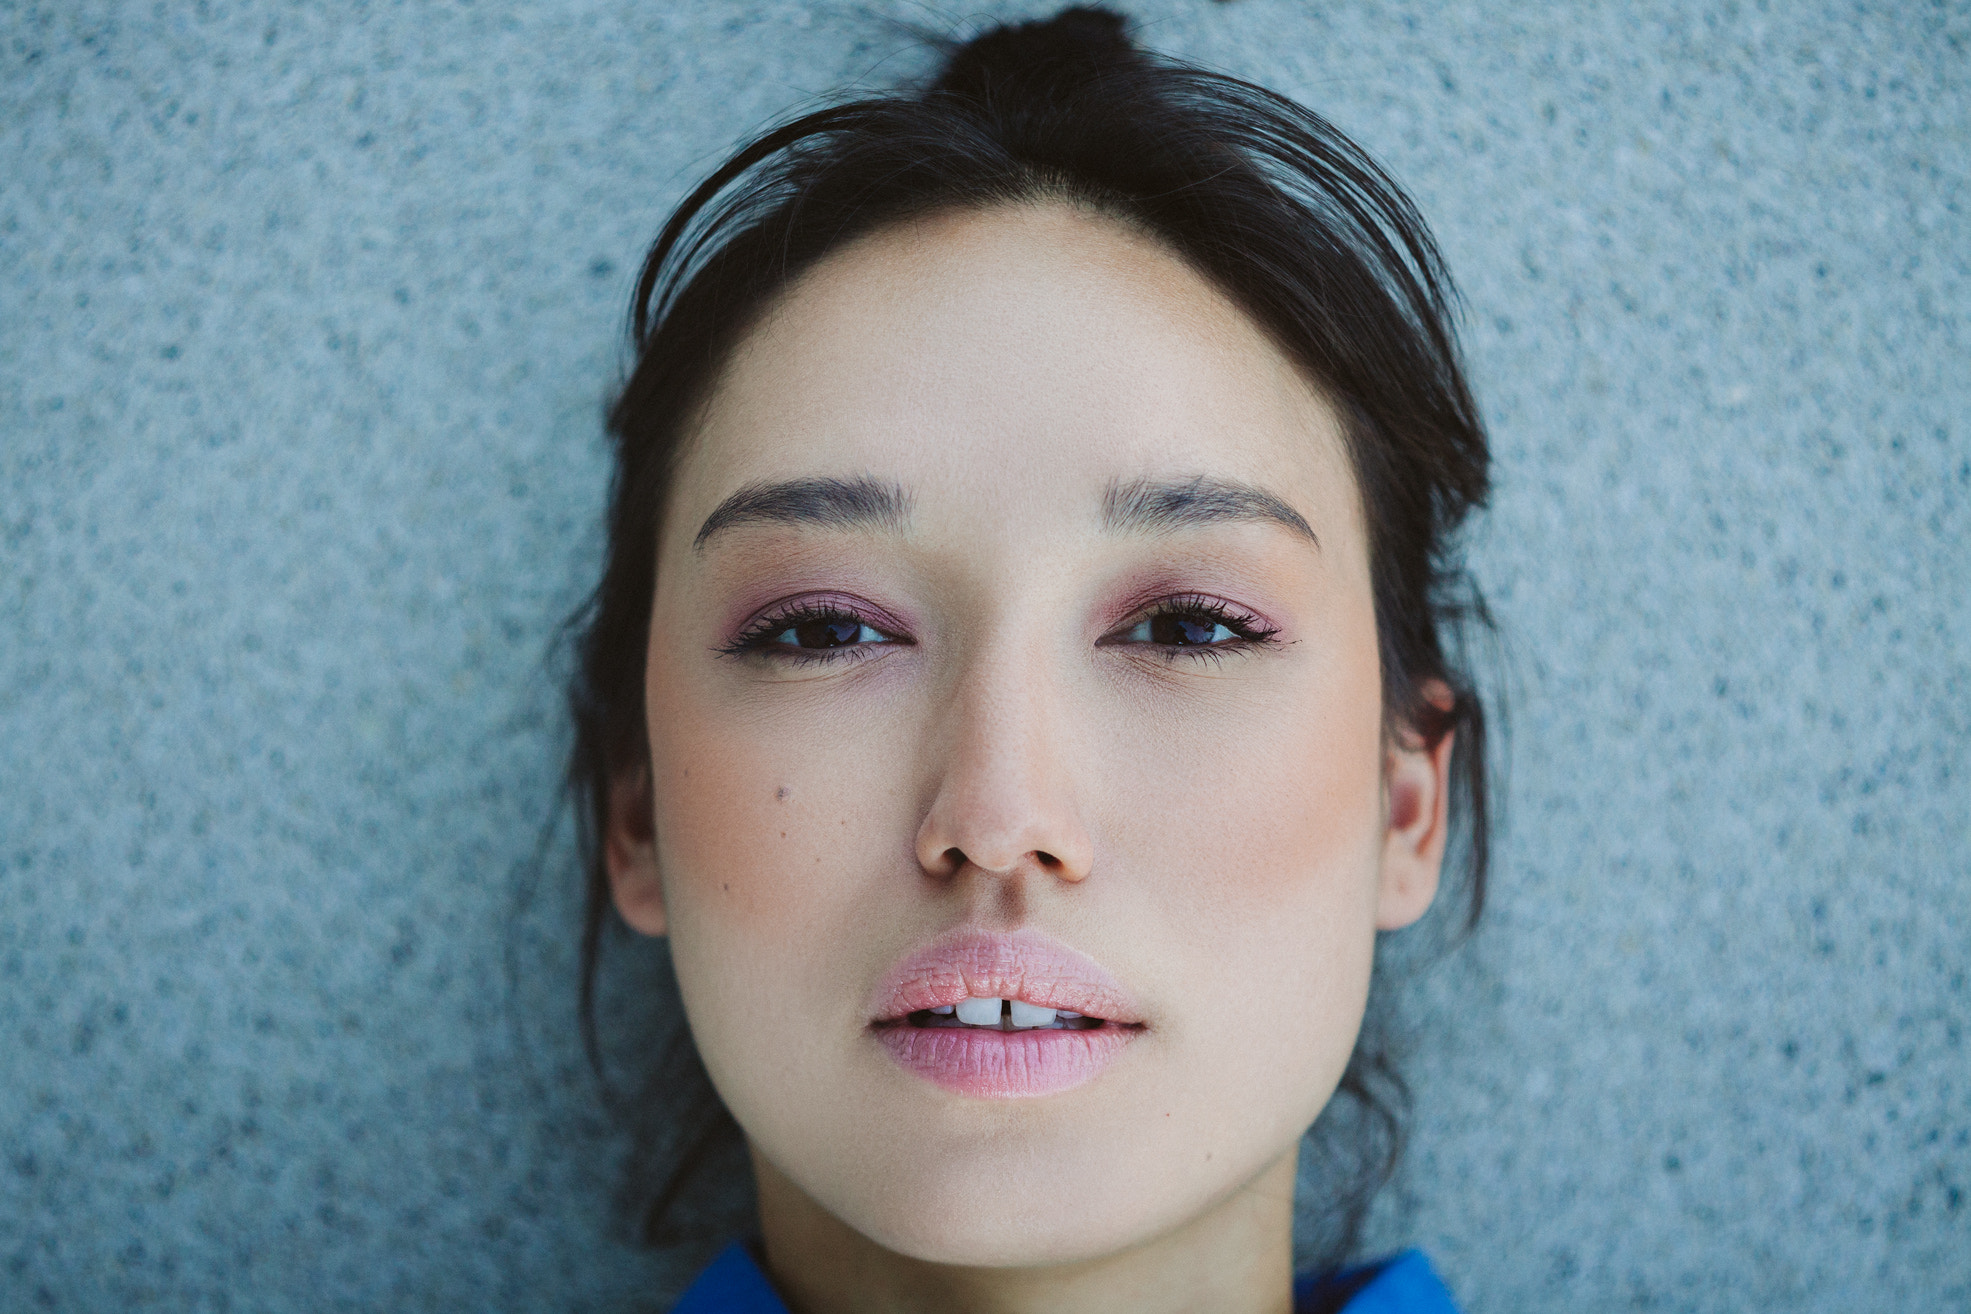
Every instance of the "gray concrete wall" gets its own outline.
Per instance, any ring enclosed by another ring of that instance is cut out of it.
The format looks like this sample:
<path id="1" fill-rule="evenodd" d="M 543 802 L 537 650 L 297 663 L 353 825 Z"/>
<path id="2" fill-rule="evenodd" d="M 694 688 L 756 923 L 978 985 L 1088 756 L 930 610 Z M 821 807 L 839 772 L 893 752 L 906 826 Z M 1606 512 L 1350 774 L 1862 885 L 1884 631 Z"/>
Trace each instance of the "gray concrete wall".
<path id="1" fill-rule="evenodd" d="M 922 68 L 879 14 L 934 22 L 992 7 L 718 2 L 0 4 L 0 1183 L 0 1308 L 660 1308 L 678 1266 L 632 1251 L 609 1228 L 616 1154 L 572 1035 L 573 900 L 563 846 L 529 902 L 524 863 L 551 802 L 561 730 L 543 648 L 595 564 L 604 467 L 598 435 L 631 271 L 669 204 L 742 133 L 846 79 Z M 1971 857 L 1971 369 L 1965 319 L 1971 263 L 1971 14 L 1962 3 L 1503 5 L 1160 0 L 1136 6 L 1156 44 L 1276 84 L 1332 116 L 1415 190 L 1469 296 L 1468 344 L 1499 452 L 1499 496 L 1474 550 L 1508 640 L 1510 820 L 1489 921 L 1473 944 L 1408 987 L 1417 1125 L 1408 1167 L 1376 1217 L 1378 1244 L 1424 1244 L 1473 1311 L 1971 1308 Z"/>

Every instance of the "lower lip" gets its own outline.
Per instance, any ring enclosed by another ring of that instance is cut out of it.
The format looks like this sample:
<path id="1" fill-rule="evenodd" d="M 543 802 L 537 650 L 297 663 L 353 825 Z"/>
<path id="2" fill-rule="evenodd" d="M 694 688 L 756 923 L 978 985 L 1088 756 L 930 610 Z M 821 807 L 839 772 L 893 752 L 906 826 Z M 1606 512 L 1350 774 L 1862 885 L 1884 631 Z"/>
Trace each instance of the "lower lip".
<path id="1" fill-rule="evenodd" d="M 1112 1025 L 1091 1029 L 1038 1029 L 1011 1031 L 963 1027 L 919 1027 L 905 1024 L 878 1028 L 874 1035 L 899 1065 L 951 1093 L 978 1098 L 1019 1098 L 1056 1094 L 1078 1087 L 1100 1075 L 1140 1031 Z"/>

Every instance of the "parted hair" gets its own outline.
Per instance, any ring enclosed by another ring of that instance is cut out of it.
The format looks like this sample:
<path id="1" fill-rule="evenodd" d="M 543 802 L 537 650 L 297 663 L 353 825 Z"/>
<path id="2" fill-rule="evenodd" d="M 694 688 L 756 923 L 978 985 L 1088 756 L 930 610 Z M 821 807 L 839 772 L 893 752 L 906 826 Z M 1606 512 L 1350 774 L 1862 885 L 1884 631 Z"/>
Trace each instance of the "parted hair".
<path id="1" fill-rule="evenodd" d="M 596 973 L 605 948 L 620 937 L 602 853 L 614 783 L 648 770 L 643 678 L 662 509 L 685 431 L 730 351 L 794 279 L 850 240 L 929 211 L 1056 199 L 1094 209 L 1158 240 L 1221 290 L 1275 340 L 1338 409 L 1366 517 L 1386 733 L 1415 735 L 1431 746 L 1453 731 L 1451 808 L 1464 928 L 1474 925 L 1485 900 L 1490 827 L 1483 705 L 1461 658 L 1463 628 L 1486 623 L 1482 602 L 1461 565 L 1458 530 L 1489 493 L 1489 449 L 1454 338 L 1454 294 L 1434 241 L 1412 202 L 1374 161 L 1323 117 L 1264 87 L 1148 53 L 1133 42 L 1126 19 L 1105 8 L 1073 7 L 1047 20 L 995 26 L 964 43 L 945 43 L 942 67 L 926 85 L 826 105 L 757 136 L 706 178 L 673 213 L 642 264 L 628 319 L 634 364 L 607 418 L 615 456 L 602 581 L 568 624 L 576 663 L 568 694 L 575 732 L 566 776 L 586 879 L 580 1002 L 583 1036 L 598 1073 L 606 1073 Z M 647 1241 L 674 1238 L 709 1165 L 727 1162 L 738 1137 L 683 1029 L 642 1043 L 644 1079 L 626 1095 L 603 1077 L 609 1100 L 635 1131 L 625 1196 Z M 1381 1009 L 1372 1009 L 1337 1093 L 1313 1131 L 1313 1257 L 1336 1262 L 1353 1248 L 1369 1203 L 1397 1162 L 1407 1092 L 1389 1055 Z M 1429 681 L 1453 691 L 1449 707 L 1422 696 Z"/>

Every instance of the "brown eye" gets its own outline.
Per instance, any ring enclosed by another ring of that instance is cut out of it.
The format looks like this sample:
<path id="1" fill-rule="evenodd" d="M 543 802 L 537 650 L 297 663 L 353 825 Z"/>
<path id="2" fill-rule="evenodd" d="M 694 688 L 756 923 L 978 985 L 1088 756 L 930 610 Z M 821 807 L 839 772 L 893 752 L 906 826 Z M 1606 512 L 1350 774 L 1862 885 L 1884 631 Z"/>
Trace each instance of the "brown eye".
<path id="1" fill-rule="evenodd" d="M 807 650 L 829 649 L 859 644 L 889 642 L 888 636 L 857 620 L 846 617 L 822 617 L 801 620 L 771 634 L 766 641 L 769 645 Z"/>
<path id="2" fill-rule="evenodd" d="M 1237 637 L 1228 627 L 1212 618 L 1180 614 L 1167 614 L 1150 618 L 1150 641 L 1159 644 L 1177 646 L 1206 645 L 1225 642 Z"/>
<path id="3" fill-rule="evenodd" d="M 1172 647 L 1221 645 L 1243 637 L 1222 622 L 1206 614 L 1183 612 L 1163 612 L 1145 618 L 1123 634 L 1122 641 Z"/>

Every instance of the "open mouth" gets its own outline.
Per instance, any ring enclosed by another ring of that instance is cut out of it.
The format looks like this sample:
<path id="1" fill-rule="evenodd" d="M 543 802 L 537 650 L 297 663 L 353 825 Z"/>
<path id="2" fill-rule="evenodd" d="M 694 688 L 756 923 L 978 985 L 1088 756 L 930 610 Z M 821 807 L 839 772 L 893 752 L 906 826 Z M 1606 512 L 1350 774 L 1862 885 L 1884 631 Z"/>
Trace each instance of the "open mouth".
<path id="1" fill-rule="evenodd" d="M 1001 996 L 970 996 L 950 1005 L 934 1005 L 871 1024 L 871 1035 L 898 1065 L 952 1093 L 977 1098 L 1016 1098 L 1059 1094 L 1093 1080 L 1146 1030 L 1142 1023 L 1122 1023 L 1071 1010 L 1037 1005 Z"/>
<path id="2" fill-rule="evenodd" d="M 957 1028 L 1008 1031 L 1059 1030 L 1093 1030 L 1112 1024 L 1104 1019 L 1069 1010 L 1036 1005 L 1022 1000 L 997 997 L 969 997 L 957 1003 L 921 1009 L 881 1025 L 906 1025 L 922 1028 Z"/>
<path id="3" fill-rule="evenodd" d="M 877 987 L 871 999 L 869 1033 L 900 1067 L 954 1094 L 987 1099 L 1020 1098 L 1058 1094 L 1094 1080 L 1149 1028 L 1141 1006 L 1104 967 L 1032 927 L 1008 933 L 962 928 L 938 938 L 900 961 Z"/>

